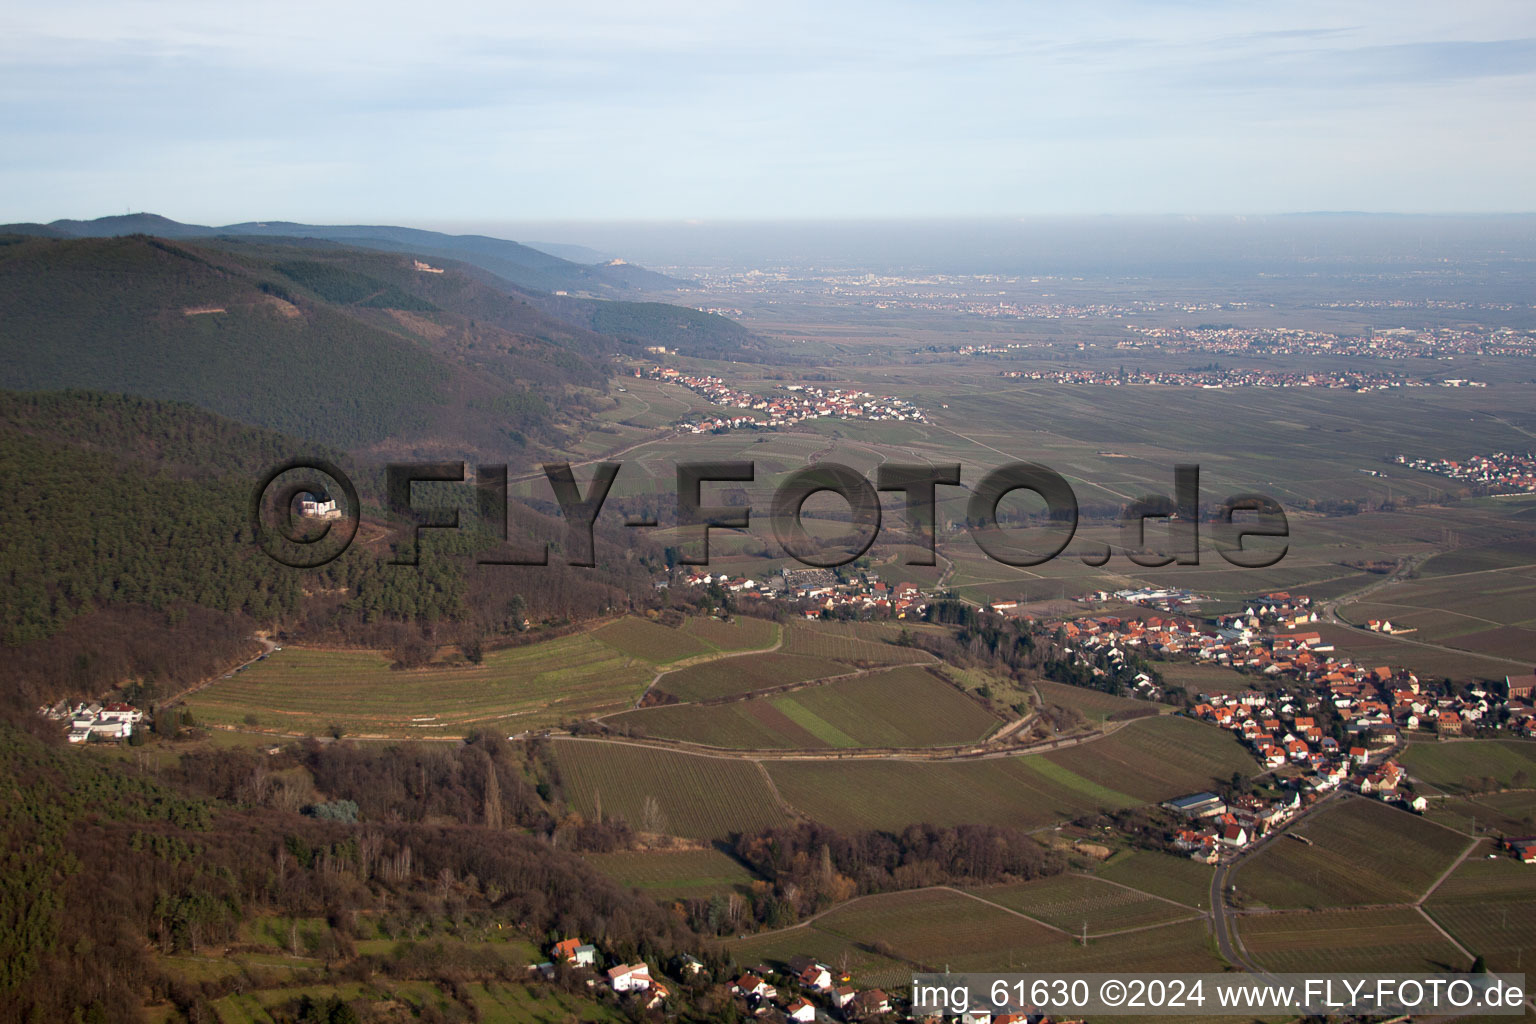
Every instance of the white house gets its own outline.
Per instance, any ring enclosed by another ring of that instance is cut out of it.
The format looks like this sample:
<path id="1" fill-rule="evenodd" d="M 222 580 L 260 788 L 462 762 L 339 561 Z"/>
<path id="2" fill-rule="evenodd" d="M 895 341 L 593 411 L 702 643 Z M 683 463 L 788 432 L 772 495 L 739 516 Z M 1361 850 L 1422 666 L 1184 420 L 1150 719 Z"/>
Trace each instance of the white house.
<path id="1" fill-rule="evenodd" d="M 648 965 L 641 963 L 630 965 L 622 964 L 608 970 L 607 975 L 610 984 L 615 992 L 641 991 L 650 988 L 651 982 Z"/>
<path id="2" fill-rule="evenodd" d="M 787 1006 L 786 1013 L 789 1019 L 806 1024 L 812 1024 L 816 1019 L 816 1010 L 814 1005 L 804 998 L 800 997 Z"/>
<path id="3" fill-rule="evenodd" d="M 311 496 L 300 501 L 300 515 L 308 518 L 327 519 L 340 518 L 341 514 L 334 499 Z"/>

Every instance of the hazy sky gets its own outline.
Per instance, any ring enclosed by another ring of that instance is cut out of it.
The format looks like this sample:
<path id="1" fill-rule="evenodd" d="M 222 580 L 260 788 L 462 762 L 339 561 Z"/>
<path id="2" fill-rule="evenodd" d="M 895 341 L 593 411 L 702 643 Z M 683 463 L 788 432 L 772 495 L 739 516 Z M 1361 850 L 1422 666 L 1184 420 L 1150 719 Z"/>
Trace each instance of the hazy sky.
<path id="1" fill-rule="evenodd" d="M 1536 2 L 1018 4 L 770 3 L 477 4 L 445 0 L 393 3 L 57 0 L 4 5 L 0 24 L 0 220 L 45 220 L 146 210 L 204 224 L 254 219 L 436 223 L 509 220 L 948 216 L 1127 212 L 1268 212 L 1302 210 L 1492 211 L 1536 209 Z"/>

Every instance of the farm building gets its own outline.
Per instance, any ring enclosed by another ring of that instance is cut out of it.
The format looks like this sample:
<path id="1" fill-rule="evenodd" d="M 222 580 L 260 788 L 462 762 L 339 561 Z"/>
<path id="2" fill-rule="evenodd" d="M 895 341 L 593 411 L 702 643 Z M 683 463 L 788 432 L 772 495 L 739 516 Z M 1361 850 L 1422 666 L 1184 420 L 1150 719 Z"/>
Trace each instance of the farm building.
<path id="1" fill-rule="evenodd" d="M 1212 817 L 1225 813 L 1227 809 L 1225 802 L 1216 794 L 1209 792 L 1201 792 L 1180 797 L 1167 801 L 1164 806 L 1191 818 L 1201 818 Z"/>

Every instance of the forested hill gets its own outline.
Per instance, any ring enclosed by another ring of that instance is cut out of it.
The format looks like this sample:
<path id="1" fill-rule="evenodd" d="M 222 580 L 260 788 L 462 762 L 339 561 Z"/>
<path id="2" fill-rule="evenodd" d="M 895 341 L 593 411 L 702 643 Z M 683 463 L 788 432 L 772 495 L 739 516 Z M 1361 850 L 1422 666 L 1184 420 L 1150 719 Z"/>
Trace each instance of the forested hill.
<path id="1" fill-rule="evenodd" d="M 786 346 L 753 333 L 741 325 L 724 317 L 692 308 L 658 302 L 608 302 L 562 296 L 542 296 L 534 300 L 544 309 L 561 319 L 625 341 L 645 345 L 659 345 L 688 355 L 710 359 L 791 364 L 803 361 L 803 357 L 788 350 Z"/>
<path id="2" fill-rule="evenodd" d="M 614 523 L 600 525 L 596 535 L 601 572 L 553 563 L 546 567 L 474 566 L 472 557 L 488 540 L 470 530 L 423 548 L 420 568 L 393 566 L 386 525 L 374 521 L 344 555 L 318 570 L 296 570 L 273 562 L 256 545 L 249 520 L 250 498 L 263 470 L 295 456 L 315 454 L 337 461 L 356 479 L 366 508 L 377 467 L 347 463 L 344 456 L 273 432 L 249 428 L 185 404 L 87 392 L 0 394 L 0 537 L 0 705 L 32 704 L 65 696 L 93 696 L 128 683 L 162 695 L 226 669 L 257 629 L 281 629 L 392 648 L 431 632 L 443 643 L 459 637 L 491 637 L 519 628 L 523 621 L 583 619 L 648 599 L 651 567 L 661 554 Z M 508 525 L 513 536 L 558 542 L 565 534 L 560 521 L 513 502 Z"/>
<path id="3" fill-rule="evenodd" d="M 95 388 L 188 402 L 242 421 L 344 448 L 382 445 L 406 452 L 429 437 L 501 453 L 531 441 L 557 446 L 570 425 L 555 411 L 565 393 L 605 388 L 612 340 L 567 325 L 459 274 L 414 274 L 404 257 L 338 249 L 200 245 L 136 236 L 68 241 L 28 239 L 0 248 L 0 386 L 16 389 Z M 453 312 L 455 303 L 469 303 L 473 316 Z"/>
<path id="4" fill-rule="evenodd" d="M 150 472 L 163 470 L 182 479 L 232 475 L 254 482 L 270 467 L 302 455 L 316 455 L 340 464 L 345 457 L 338 451 L 304 443 L 280 432 L 251 427 L 208 413 L 188 404 L 91 391 L 0 392 L 0 435 L 14 443 L 23 438 L 76 448 L 85 452 L 111 456 L 119 463 Z"/>
<path id="5" fill-rule="evenodd" d="M 443 266 L 443 273 L 422 272 L 410 257 L 302 240 L 217 239 L 168 241 L 148 236 L 61 240 L 30 234 L 0 237 L 0 387 L 25 390 L 72 388 L 111 390 L 192 403 L 236 419 L 338 447 L 404 454 L 452 446 L 465 453 L 514 456 L 531 446 L 544 458 L 572 443 L 601 402 L 616 356 L 642 357 L 645 344 L 658 343 L 711 355 L 756 343 L 754 337 L 726 319 L 661 304 L 590 303 L 610 311 L 606 319 L 576 307 L 565 317 L 538 304 L 555 298 L 525 293 L 477 268 Z"/>
<path id="6" fill-rule="evenodd" d="M 46 225 L 12 225 L 13 230 L 62 238 L 108 237 L 139 234 L 178 239 L 238 236 L 319 239 L 359 247 L 460 261 L 480 267 L 518 286 L 543 291 L 565 290 L 612 298 L 630 296 L 638 292 L 667 293 L 685 283 L 630 263 L 611 261 L 577 262 L 513 241 L 481 235 L 459 235 L 387 225 L 315 225 L 291 222 L 247 222 L 219 227 L 181 223 L 159 215 L 142 213 L 87 220 L 58 220 Z"/>

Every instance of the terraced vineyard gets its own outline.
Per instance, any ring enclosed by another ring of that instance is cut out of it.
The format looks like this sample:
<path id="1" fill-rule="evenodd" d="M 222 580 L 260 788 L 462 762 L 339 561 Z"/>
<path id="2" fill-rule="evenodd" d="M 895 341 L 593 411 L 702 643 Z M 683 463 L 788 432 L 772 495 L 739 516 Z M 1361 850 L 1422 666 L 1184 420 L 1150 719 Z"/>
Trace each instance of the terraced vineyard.
<path id="1" fill-rule="evenodd" d="M 1429 971 L 1464 970 L 1470 961 L 1414 909 L 1401 908 L 1343 910 L 1247 915 L 1239 917 L 1236 929 L 1245 947 L 1261 966 L 1278 972 L 1355 971 Z"/>
<path id="2" fill-rule="evenodd" d="M 848 674 L 854 671 L 850 666 L 831 660 L 774 652 L 759 654 L 750 654 L 691 665 L 666 674 L 657 683 L 657 689 L 686 701 L 715 699 L 826 677 Z"/>
<path id="3" fill-rule="evenodd" d="M 1036 827 L 1104 808 L 1133 807 L 1137 800 L 1086 780 L 1037 756 L 960 761 L 849 760 L 845 761 L 792 760 L 764 762 L 781 794 L 790 805 L 817 820 L 842 827 L 898 830 L 917 821 L 944 826 L 970 823 Z"/>
<path id="4" fill-rule="evenodd" d="M 553 744 L 568 798 L 581 813 L 590 817 L 621 816 L 638 829 L 701 839 L 729 839 L 732 834 L 789 824 L 789 815 L 780 807 L 759 768 L 752 762 L 731 758 L 698 756 L 651 747 L 555 738 Z"/>
<path id="5" fill-rule="evenodd" d="M 211 724 L 301 734 L 319 734 L 336 728 L 349 735 L 457 737 L 482 726 L 511 732 L 559 723 L 622 707 L 637 700 L 655 669 L 621 653 L 585 633 L 488 653 L 481 665 L 395 670 L 382 652 L 287 648 L 193 695 L 187 702 L 198 719 Z"/>
<path id="6" fill-rule="evenodd" d="M 1254 760 L 1227 731 L 1174 715 L 1131 722 L 1104 739 L 1040 755 L 1055 764 L 1106 787 L 1117 788 L 1138 801 L 1155 802 L 1228 782 L 1234 772 L 1252 776 L 1257 770 Z"/>
<path id="7" fill-rule="evenodd" d="M 1019 911 L 1043 922 L 1076 934 L 1085 924 L 1090 934 L 1121 930 L 1191 918 L 1198 912 L 1151 895 L 1092 877 L 1075 874 L 1065 874 L 1028 882 L 977 890 L 977 894 L 990 901 Z"/>
<path id="8" fill-rule="evenodd" d="M 630 728 L 644 735 L 728 748 L 832 748 L 949 746 L 978 741 L 999 724 L 999 720 L 977 702 L 923 668 L 907 666 L 817 685 L 773 696 L 713 705 L 672 705 L 647 708 L 612 717 L 608 724 Z"/>
<path id="9" fill-rule="evenodd" d="M 1468 838 L 1417 816 L 1373 800 L 1356 798 L 1322 809 L 1290 831 L 1308 838 L 1310 843 L 1282 839 L 1269 843 L 1236 871 L 1233 880 L 1244 897 L 1274 907 L 1321 907 L 1414 902 L 1467 847 Z"/>

